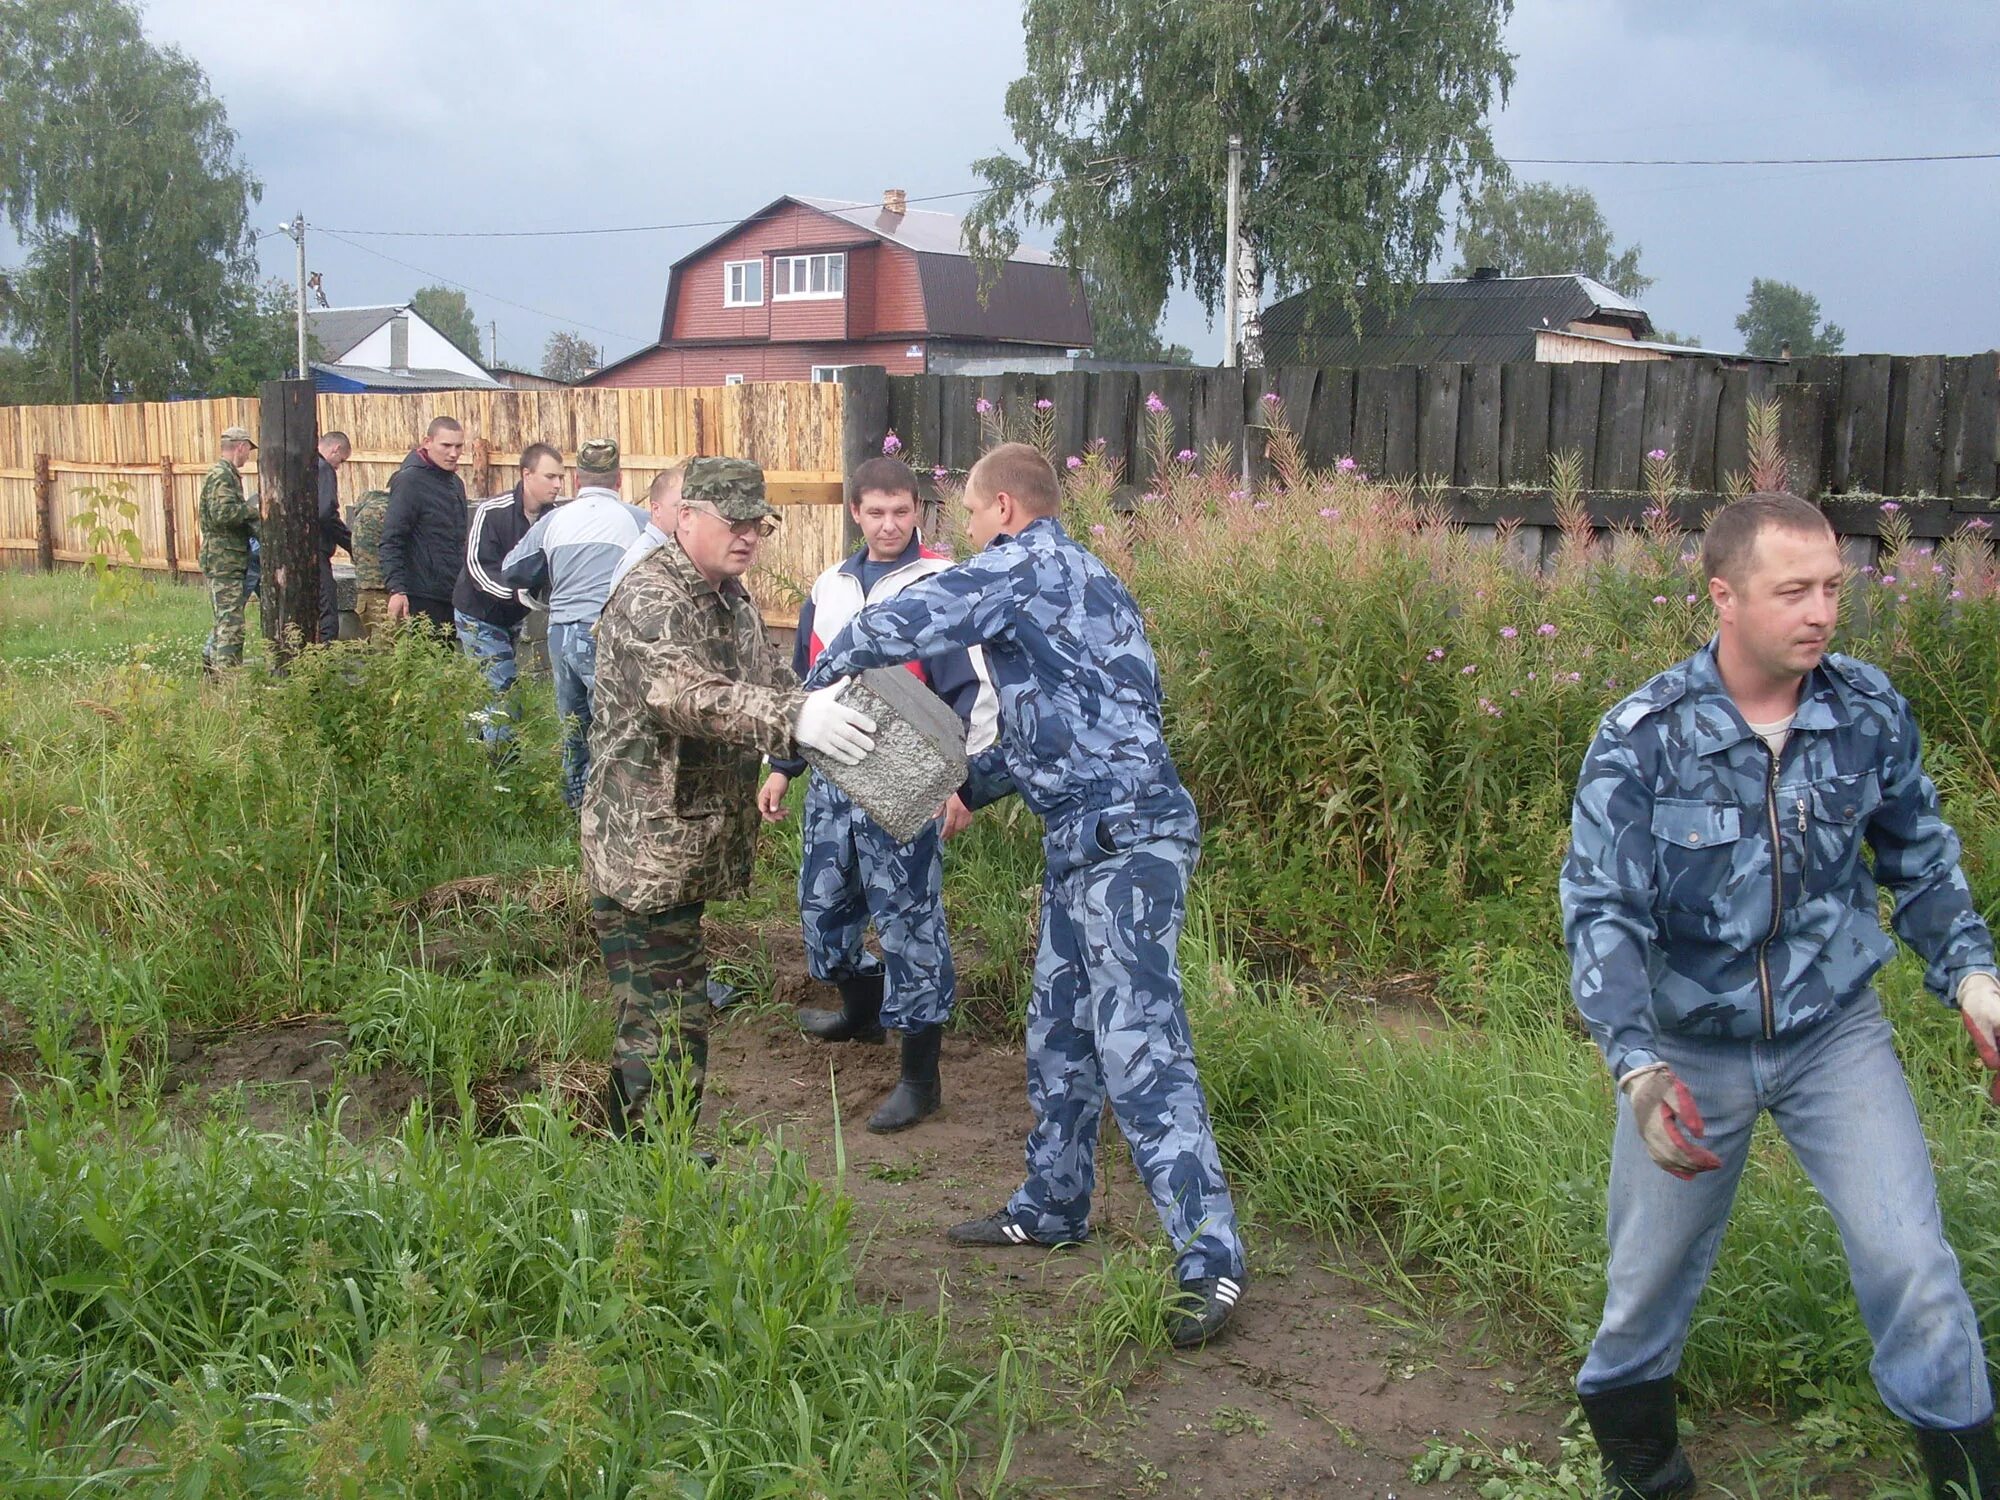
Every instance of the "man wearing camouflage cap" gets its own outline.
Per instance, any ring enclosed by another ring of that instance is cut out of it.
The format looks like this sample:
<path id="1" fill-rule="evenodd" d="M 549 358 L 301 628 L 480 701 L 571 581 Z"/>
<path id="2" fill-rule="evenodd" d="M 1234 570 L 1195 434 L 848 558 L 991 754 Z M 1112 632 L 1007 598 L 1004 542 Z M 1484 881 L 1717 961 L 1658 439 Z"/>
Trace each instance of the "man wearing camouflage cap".
<path id="1" fill-rule="evenodd" d="M 502 561 L 502 573 L 507 586 L 548 598 L 548 649 L 558 711 L 567 724 L 563 756 L 565 801 L 573 810 L 580 806 L 587 777 L 596 669 L 594 628 L 610 590 L 613 573 L 628 547 L 644 532 L 647 512 L 622 500 L 619 448 L 612 438 L 591 438 L 580 446 L 576 463 L 578 492 L 573 500 L 554 506 L 542 515 Z"/>
<path id="2" fill-rule="evenodd" d="M 251 539 L 259 532 L 258 506 L 245 496 L 240 469 L 257 447 L 246 428 L 230 425 L 220 436 L 220 457 L 205 477 L 197 506 L 201 537 L 199 560 L 215 614 L 212 629 L 202 653 L 203 670 L 209 673 L 243 664 L 244 620 Z"/>
<path id="3" fill-rule="evenodd" d="M 705 902 L 739 895 L 749 883 L 758 819 L 754 796 L 762 756 L 790 756 L 803 745 L 850 765 L 872 748 L 872 721 L 839 701 L 840 686 L 806 694 L 767 638 L 757 609 L 742 582 L 774 520 L 759 467 L 739 458 L 701 458 L 687 465 L 669 539 L 637 559 L 612 590 L 596 629 L 596 691 L 589 772 L 581 807 L 582 861 L 594 923 L 618 1011 L 607 1106 L 614 1130 L 623 1136 L 641 1128 L 662 1059 L 677 1106 L 697 1112 L 704 1078 L 709 1011 L 701 918 Z"/>

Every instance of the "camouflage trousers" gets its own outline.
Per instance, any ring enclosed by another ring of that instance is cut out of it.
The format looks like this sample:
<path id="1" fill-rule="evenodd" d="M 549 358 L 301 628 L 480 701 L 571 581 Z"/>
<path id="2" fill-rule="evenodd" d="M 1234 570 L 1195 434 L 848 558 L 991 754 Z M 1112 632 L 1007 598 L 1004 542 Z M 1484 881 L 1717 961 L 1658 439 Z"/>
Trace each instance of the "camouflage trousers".
<path id="1" fill-rule="evenodd" d="M 386 589 L 357 587 L 355 611 L 364 641 L 378 641 L 386 638 L 391 623 L 388 613 L 388 595 Z"/>
<path id="2" fill-rule="evenodd" d="M 629 1120 L 640 1119 L 657 1085 L 672 1092 L 667 1106 L 698 1114 L 705 1075 L 711 1007 L 706 994 L 707 959 L 701 925 L 704 903 L 697 902 L 650 912 L 635 912 L 593 892 L 590 913 L 616 1006 L 616 1030 L 610 1065 L 623 1089 Z"/>
<path id="3" fill-rule="evenodd" d="M 1035 1122 L 1026 1147 L 1027 1178 L 1009 1203 L 1009 1216 L 1041 1241 L 1081 1238 L 1088 1228 L 1101 1109 L 1106 1096 L 1177 1255 L 1180 1279 L 1245 1274 L 1244 1252 L 1196 1067 L 1176 959 L 1188 882 L 1199 853 L 1199 827 L 1191 800 L 1178 788 L 1147 801 L 1083 813 L 1048 828 L 1040 939 L 1027 1024 L 1028 1094 Z"/>
<path id="4" fill-rule="evenodd" d="M 948 1021 L 956 1003 L 956 981 L 942 901 L 942 863 L 939 831 L 934 823 L 908 845 L 897 844 L 878 824 L 822 776 L 814 772 L 808 785 L 802 828 L 803 855 L 798 885 L 800 912 L 809 971 L 816 980 L 834 983 L 887 969 L 881 1020 L 889 1028 L 906 1032 Z M 885 957 L 879 961 L 865 951 L 862 939 L 872 919 Z"/>
<path id="5" fill-rule="evenodd" d="M 204 567 L 204 576 L 210 595 L 214 616 L 213 626 L 202 651 L 203 664 L 212 667 L 233 667 L 242 665 L 244 652 L 246 592 L 244 570 L 225 561 L 218 564 L 216 572 Z"/>

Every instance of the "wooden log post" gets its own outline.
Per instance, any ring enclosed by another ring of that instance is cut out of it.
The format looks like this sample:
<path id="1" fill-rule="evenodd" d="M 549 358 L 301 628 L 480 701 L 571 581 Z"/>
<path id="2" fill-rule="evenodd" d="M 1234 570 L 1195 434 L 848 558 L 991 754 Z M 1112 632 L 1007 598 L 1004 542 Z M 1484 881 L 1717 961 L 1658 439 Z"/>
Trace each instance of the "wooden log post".
<path id="1" fill-rule="evenodd" d="M 262 384 L 258 462 L 262 503 L 260 613 L 276 670 L 283 671 L 301 644 L 316 641 L 320 613 L 319 588 L 320 533 L 317 498 L 317 415 L 314 383 L 310 380 L 282 380 Z"/>
<path id="2" fill-rule="evenodd" d="M 843 479 L 866 459 L 881 456 L 890 421 L 890 391 L 886 368 L 874 365 L 848 366 L 839 372 L 842 402 L 841 456 Z M 848 550 L 860 545 L 862 538 L 846 505 L 842 506 L 843 544 Z"/>
<path id="3" fill-rule="evenodd" d="M 163 455 L 160 461 L 161 487 L 161 507 L 164 547 L 169 583 L 180 583 L 179 554 L 176 519 L 174 462 L 171 455 Z"/>
<path id="4" fill-rule="evenodd" d="M 54 484 L 50 454 L 39 453 L 35 455 L 33 489 L 35 516 L 37 565 L 41 572 L 54 571 L 54 525 L 53 504 Z"/>
<path id="5" fill-rule="evenodd" d="M 495 493 L 494 469 L 491 443 L 486 437 L 482 436 L 474 441 L 474 462 L 473 466 L 474 500 L 481 500 L 492 497 Z"/>

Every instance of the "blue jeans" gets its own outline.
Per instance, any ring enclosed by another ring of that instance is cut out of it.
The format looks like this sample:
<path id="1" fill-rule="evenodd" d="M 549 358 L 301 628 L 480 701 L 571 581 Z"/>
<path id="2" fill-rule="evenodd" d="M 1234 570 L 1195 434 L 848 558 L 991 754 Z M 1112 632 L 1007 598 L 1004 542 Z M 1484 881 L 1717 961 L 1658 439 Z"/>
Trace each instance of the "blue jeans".
<path id="1" fill-rule="evenodd" d="M 563 748 L 564 798 L 570 809 L 580 809 L 589 768 L 588 740 L 592 716 L 591 705 L 595 676 L 595 654 L 594 621 L 549 625 L 548 648 L 557 709 L 566 726 Z"/>
<path id="2" fill-rule="evenodd" d="M 511 631 L 455 610 L 454 622 L 459 640 L 466 655 L 479 665 L 493 695 L 492 701 L 482 715 L 482 739 L 489 745 L 502 745 L 513 738 L 512 692 L 518 677 L 516 654 L 518 629 Z"/>
<path id="3" fill-rule="evenodd" d="M 1944 1240 L 1929 1153 L 1879 1002 L 1872 993 L 1816 1027 L 1768 1042 L 1661 1035 L 1656 1048 L 1692 1094 L 1707 1126 L 1706 1144 L 1724 1165 L 1684 1183 L 1651 1162 L 1625 1101 L 1619 1104 L 1609 1191 L 1610 1259 L 1604 1317 L 1576 1383 L 1584 1395 L 1668 1376 L 1676 1371 L 1697 1299 L 1713 1266 L 1759 1113 L 1767 1109 L 1832 1213 L 1842 1239 L 1862 1317 L 1875 1346 L 1870 1372 L 1885 1403 L 1900 1419 L 1925 1428 L 1959 1428 L 1983 1421 L 1994 1412 L 1980 1332 L 1953 1253 Z"/>

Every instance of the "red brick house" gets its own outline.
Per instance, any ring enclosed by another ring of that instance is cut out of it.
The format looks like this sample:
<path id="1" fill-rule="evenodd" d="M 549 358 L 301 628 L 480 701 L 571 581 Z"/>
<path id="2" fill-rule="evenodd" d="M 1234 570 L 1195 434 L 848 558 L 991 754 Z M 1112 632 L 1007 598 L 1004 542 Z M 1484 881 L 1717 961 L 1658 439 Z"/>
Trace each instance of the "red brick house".
<path id="1" fill-rule="evenodd" d="M 981 302 L 978 267 L 965 249 L 962 220 L 954 214 L 908 207 L 905 193 L 890 189 L 878 205 L 785 195 L 671 266 L 659 343 L 598 370 L 581 383 L 588 386 L 685 386 L 785 380 L 832 380 L 843 365 L 874 364 L 903 375 L 945 367 L 953 357 L 1061 357 L 1092 345 L 1092 326 L 1080 281 L 1043 251 L 1023 247 L 1006 263 Z"/>

